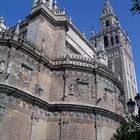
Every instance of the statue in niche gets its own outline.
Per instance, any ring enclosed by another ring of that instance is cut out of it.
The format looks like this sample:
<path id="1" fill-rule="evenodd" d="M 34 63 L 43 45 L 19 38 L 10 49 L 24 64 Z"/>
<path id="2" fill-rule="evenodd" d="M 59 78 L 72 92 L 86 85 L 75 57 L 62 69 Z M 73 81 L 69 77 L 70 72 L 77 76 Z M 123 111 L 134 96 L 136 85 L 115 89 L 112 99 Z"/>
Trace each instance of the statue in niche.
<path id="1" fill-rule="evenodd" d="M 68 94 L 73 96 L 74 94 L 75 96 L 76 87 L 76 83 L 71 84 L 73 83 L 71 83 L 69 86 L 70 93 Z"/>
<path id="2" fill-rule="evenodd" d="M 6 76 L 6 80 L 8 78 L 11 73 L 12 67 L 12 62 L 10 61 L 7 67 Z"/>
<path id="3" fill-rule="evenodd" d="M 6 66 L 5 68 L 5 62 L 6 61 L 2 60 L 0 62 L 0 74 L 3 74 L 5 71 Z"/>
<path id="4" fill-rule="evenodd" d="M 95 98 L 95 92 L 93 86 L 92 87 L 89 83 L 88 88 L 88 92 L 91 97 L 91 98 Z"/>

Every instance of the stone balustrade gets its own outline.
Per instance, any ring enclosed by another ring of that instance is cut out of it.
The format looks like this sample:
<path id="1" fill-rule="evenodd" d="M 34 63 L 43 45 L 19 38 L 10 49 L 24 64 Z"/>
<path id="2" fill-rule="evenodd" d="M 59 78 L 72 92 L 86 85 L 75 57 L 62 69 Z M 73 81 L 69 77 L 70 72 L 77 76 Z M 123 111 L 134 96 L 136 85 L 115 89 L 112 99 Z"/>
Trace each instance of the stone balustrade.
<path id="1" fill-rule="evenodd" d="M 30 49 L 30 50 L 34 50 L 36 52 L 40 52 L 40 50 L 34 45 L 36 44 L 34 44 L 29 41 L 28 40 L 16 35 L 12 34 L 8 32 L 0 32 L 0 39 L 9 40 L 15 41 L 20 43 L 24 46 Z"/>
<path id="2" fill-rule="evenodd" d="M 57 9 L 53 8 L 51 9 L 54 14 L 57 15 L 65 15 L 66 14 L 65 10 Z"/>
<path id="3" fill-rule="evenodd" d="M 66 55 L 66 54 L 61 56 L 49 57 L 43 54 L 41 54 L 41 50 L 39 50 L 39 49 L 36 45 L 32 43 L 28 40 L 23 38 L 20 36 L 15 35 L 10 33 L 11 32 L 0 32 L 0 39 L 5 40 L 9 40 L 17 42 L 21 44 L 22 44 L 22 47 L 23 45 L 26 50 L 26 48 L 31 50 L 35 53 L 36 53 L 40 56 L 44 57 L 47 61 L 46 63 L 50 62 L 49 63 L 53 66 L 66 65 L 71 65 L 80 67 L 84 67 L 93 69 L 95 68 L 103 73 L 107 73 L 105 74 L 110 75 L 114 77 L 115 78 L 119 79 L 119 77 L 108 68 L 105 66 L 98 63 L 98 65 L 94 56 L 94 58 L 89 58 L 81 56 L 82 55 L 70 54 Z"/>
<path id="4" fill-rule="evenodd" d="M 94 68 L 95 66 L 95 59 L 85 57 L 78 55 L 70 55 L 66 56 L 68 55 L 65 55 L 61 56 L 58 57 L 58 56 L 52 58 L 52 64 L 55 65 L 68 64 L 78 66 L 85 67 Z"/>

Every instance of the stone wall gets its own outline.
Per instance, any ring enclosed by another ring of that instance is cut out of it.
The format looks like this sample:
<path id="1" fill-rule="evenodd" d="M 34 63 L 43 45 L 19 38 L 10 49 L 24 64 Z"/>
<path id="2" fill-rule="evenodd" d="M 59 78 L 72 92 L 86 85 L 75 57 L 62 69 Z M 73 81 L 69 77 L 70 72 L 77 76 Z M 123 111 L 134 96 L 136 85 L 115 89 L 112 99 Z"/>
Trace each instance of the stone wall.
<path id="1" fill-rule="evenodd" d="M 32 9 L 31 14 L 24 23 L 24 32 L 27 28 L 27 39 L 23 38 L 20 34 L 23 30 L 21 22 L 20 29 L 21 27 L 19 34 L 15 34 L 8 31 L 6 32 L 0 32 L 0 139 L 3 140 L 94 140 L 110 140 L 118 125 L 119 126 L 124 121 L 123 117 L 124 111 L 124 93 L 121 82 L 119 80 L 116 74 L 111 71 L 108 67 L 97 63 L 95 55 L 95 51 L 93 47 L 79 31 L 74 26 L 67 18 L 64 12 L 57 10 L 52 11 L 45 5 L 42 3 Z M 77 53 L 72 53 L 71 47 L 77 51 Z"/>
<path id="2" fill-rule="evenodd" d="M 106 113 L 102 114 L 98 113 L 101 111 L 97 110 L 95 114 L 94 109 L 94 107 L 92 112 L 92 110 L 88 110 L 85 108 L 86 110 L 72 111 L 73 110 L 70 106 L 66 109 L 71 111 L 64 111 L 60 112 L 56 111 L 50 112 L 46 107 L 44 103 L 44 105 L 36 101 L 39 99 L 31 98 L 29 98 L 27 93 L 27 97 L 21 98 L 20 92 L 18 91 L 9 96 L 10 89 L 6 92 L 4 94 L 4 88 L 3 91 L 0 95 L 0 128 L 1 140 L 32 140 L 38 140 L 36 139 L 45 140 L 61 140 L 76 140 L 74 139 L 81 140 L 83 139 L 88 140 L 86 139 L 91 140 L 95 138 L 97 132 L 97 136 L 99 140 L 108 140 L 112 137 L 112 133 L 116 132 L 115 131 L 115 130 L 122 120 L 121 120 L 120 116 L 113 116 L 115 117 L 109 115 L 110 113 L 106 111 L 105 110 Z M 62 108 L 57 106 L 58 110 Z M 78 106 L 79 110 L 82 107 Z M 104 112 L 102 109 L 102 113 Z M 56 109 L 56 107 L 53 108 Z M 29 100 L 31 101 L 26 101 Z"/>

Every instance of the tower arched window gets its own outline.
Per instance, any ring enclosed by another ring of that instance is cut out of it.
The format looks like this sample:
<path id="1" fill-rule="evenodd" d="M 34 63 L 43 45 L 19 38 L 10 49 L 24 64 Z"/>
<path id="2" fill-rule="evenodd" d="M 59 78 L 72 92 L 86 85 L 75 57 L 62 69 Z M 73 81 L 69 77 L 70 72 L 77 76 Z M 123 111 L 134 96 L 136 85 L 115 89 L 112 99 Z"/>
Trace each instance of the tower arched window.
<path id="1" fill-rule="evenodd" d="M 114 43 L 114 39 L 115 38 L 111 37 L 111 44 L 113 47 Z"/>
<path id="2" fill-rule="evenodd" d="M 108 19 L 105 23 L 106 23 L 106 27 L 110 26 L 110 23 Z"/>
<path id="3" fill-rule="evenodd" d="M 106 36 L 104 36 L 104 46 L 107 47 L 108 47 L 109 43 L 108 45 L 108 37 Z"/>
<path id="4" fill-rule="evenodd" d="M 116 44 L 120 43 L 119 42 L 119 38 L 118 35 L 115 36 Z"/>

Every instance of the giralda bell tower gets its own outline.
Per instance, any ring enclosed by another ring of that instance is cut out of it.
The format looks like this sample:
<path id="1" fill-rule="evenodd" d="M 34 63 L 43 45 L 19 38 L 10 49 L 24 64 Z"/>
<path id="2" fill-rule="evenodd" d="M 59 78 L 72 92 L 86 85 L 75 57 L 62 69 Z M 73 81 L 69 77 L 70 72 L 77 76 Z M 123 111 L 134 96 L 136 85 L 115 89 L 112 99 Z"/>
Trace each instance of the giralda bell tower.
<path id="1" fill-rule="evenodd" d="M 136 95 L 137 91 L 137 84 L 136 80 L 134 62 L 132 52 L 131 43 L 129 37 L 126 32 L 122 29 L 116 15 L 115 14 L 112 7 L 111 6 L 109 0 L 106 0 L 104 5 L 100 19 L 101 25 L 101 29 L 97 34 L 93 36 L 92 41 L 95 45 L 95 47 L 97 43 L 102 40 L 103 44 L 108 56 L 108 64 L 111 69 L 115 72 L 120 79 L 120 80 L 123 84 L 125 92 L 125 94 L 126 102 L 127 102 L 129 98 L 133 98 Z"/>

